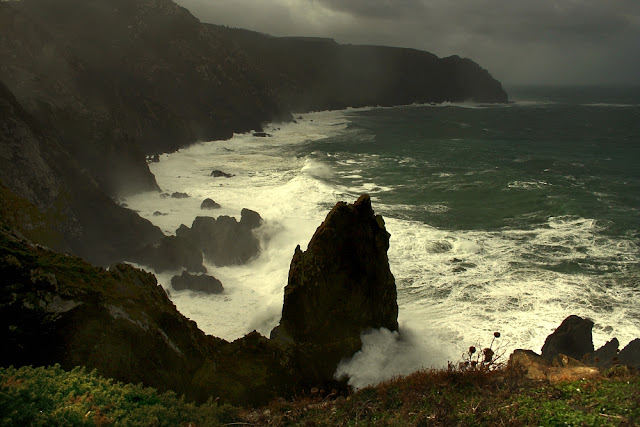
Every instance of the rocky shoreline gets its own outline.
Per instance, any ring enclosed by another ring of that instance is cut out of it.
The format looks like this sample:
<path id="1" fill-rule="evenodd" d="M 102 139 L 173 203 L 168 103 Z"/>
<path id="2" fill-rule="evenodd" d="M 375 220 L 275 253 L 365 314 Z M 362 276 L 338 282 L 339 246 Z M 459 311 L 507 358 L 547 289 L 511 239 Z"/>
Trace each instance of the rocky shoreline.
<path id="1" fill-rule="evenodd" d="M 316 387 L 344 389 L 347 381 L 333 379 L 338 364 L 361 349 L 361 333 L 376 327 L 398 331 L 395 282 L 388 263 L 389 236 L 382 218 L 374 214 L 369 197 L 364 195 L 353 204 L 340 202 L 331 210 L 310 241 L 306 252 L 296 248 L 285 290 L 281 321 L 268 338 L 254 332 L 232 342 L 206 335 L 178 311 L 154 276 L 125 264 L 113 265 L 107 269 L 92 266 L 79 258 L 60 254 L 28 242 L 5 228 L 0 235 L 0 270 L 4 283 L 0 297 L 0 319 L 8 326 L 0 335 L 7 348 L 0 358 L 0 366 L 61 365 L 65 370 L 81 365 L 97 370 L 100 375 L 129 383 L 142 383 L 162 391 L 172 390 L 198 402 L 213 398 L 239 405 L 256 405 Z M 594 352 L 591 335 L 592 321 L 571 316 L 546 340 L 541 357 L 530 351 L 515 350 L 508 363 L 527 378 L 550 380 L 580 378 L 594 374 L 599 371 L 586 365 L 607 366 L 623 363 L 640 369 L 640 339 L 635 340 L 616 355 L 617 340 Z"/>

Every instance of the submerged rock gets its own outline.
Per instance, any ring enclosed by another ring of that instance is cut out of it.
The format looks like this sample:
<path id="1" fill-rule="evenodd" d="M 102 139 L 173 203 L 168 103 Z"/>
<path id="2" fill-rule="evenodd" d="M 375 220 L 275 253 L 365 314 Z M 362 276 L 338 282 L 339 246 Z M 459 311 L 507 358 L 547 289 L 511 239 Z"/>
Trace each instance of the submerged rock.
<path id="1" fill-rule="evenodd" d="M 224 177 L 229 178 L 234 176 L 233 174 L 229 174 L 224 172 L 220 170 L 214 170 L 211 172 L 211 176 L 214 177 Z"/>
<path id="2" fill-rule="evenodd" d="M 271 137 L 272 135 L 268 133 L 264 132 L 256 132 L 252 134 L 254 135 L 252 136 L 257 137 Z"/>
<path id="3" fill-rule="evenodd" d="M 174 290 L 190 290 L 213 294 L 217 294 L 222 293 L 224 289 L 222 283 L 214 277 L 209 275 L 196 275 L 190 274 L 185 271 L 180 275 L 174 276 L 171 281 L 171 285 Z"/>
<path id="4" fill-rule="evenodd" d="M 171 197 L 174 198 L 180 199 L 185 198 L 189 198 L 189 196 L 187 193 L 181 192 L 175 192 L 171 194 Z"/>
<path id="5" fill-rule="evenodd" d="M 363 195 L 353 204 L 339 202 L 331 211 L 312 237 L 306 251 L 296 248 L 291 264 L 280 324 L 270 333 L 272 339 L 293 349 L 306 379 L 321 382 L 331 380 L 338 364 L 343 358 L 350 357 L 361 348 L 361 332 L 373 328 L 386 328 L 393 331 L 398 329 L 395 279 L 390 270 L 387 254 L 390 234 L 386 231 L 382 217 L 374 215 L 369 196 Z"/>

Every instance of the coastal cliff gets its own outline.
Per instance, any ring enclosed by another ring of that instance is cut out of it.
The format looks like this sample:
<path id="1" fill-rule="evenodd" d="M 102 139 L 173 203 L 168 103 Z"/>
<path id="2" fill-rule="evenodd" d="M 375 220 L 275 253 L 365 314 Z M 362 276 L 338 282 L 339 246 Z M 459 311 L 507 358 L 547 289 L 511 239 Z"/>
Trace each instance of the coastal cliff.
<path id="1" fill-rule="evenodd" d="M 0 3 L 0 82 L 4 83 L 3 96 L 11 96 L 29 118 L 32 127 L 47 129 L 49 137 L 70 160 L 64 167 L 76 178 L 63 180 L 72 200 L 86 197 L 80 187 L 100 190 L 102 201 L 83 205 L 86 215 L 74 216 L 84 233 L 65 231 L 61 242 L 41 234 L 38 241 L 60 250 L 67 250 L 105 265 L 127 257 L 116 253 L 132 245 L 122 245 L 123 234 L 135 235 L 140 221 L 125 213 L 114 214 L 123 227 L 114 233 L 98 230 L 106 224 L 88 220 L 115 209 L 106 198 L 159 189 L 145 161 L 146 156 L 175 150 L 201 140 L 227 139 L 237 132 L 261 131 L 261 123 L 293 119 L 290 112 L 372 105 L 386 105 L 450 101 L 507 102 L 507 96 L 500 84 L 472 60 L 453 57 L 441 59 L 429 53 L 415 50 L 384 47 L 339 45 L 331 40 L 272 36 L 201 23 L 187 10 L 168 0 L 26 0 Z M 21 175 L 21 180 L 3 178 L 3 185 L 16 194 L 28 194 L 41 215 L 50 202 L 56 183 L 46 195 L 37 188 L 44 174 L 60 181 L 60 172 L 40 163 L 18 168 L 6 155 L 8 174 Z M 61 229 L 71 215 L 64 214 L 50 225 Z M 59 211 L 77 210 L 58 196 Z M 92 242 L 85 237 L 90 234 L 100 235 Z M 3 137 L 13 138 L 9 127 Z"/>

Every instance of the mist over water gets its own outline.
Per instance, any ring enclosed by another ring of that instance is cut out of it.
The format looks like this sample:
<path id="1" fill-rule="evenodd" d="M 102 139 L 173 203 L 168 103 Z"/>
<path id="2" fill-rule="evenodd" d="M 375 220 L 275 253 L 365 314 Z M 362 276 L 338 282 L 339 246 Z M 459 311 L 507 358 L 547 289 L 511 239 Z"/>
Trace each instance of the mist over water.
<path id="1" fill-rule="evenodd" d="M 487 345 L 497 330 L 506 355 L 516 347 L 539 351 L 547 335 L 570 313 L 594 319 L 594 344 L 598 347 L 616 335 L 623 345 L 640 334 L 640 169 L 635 164 L 640 155 L 640 102 L 632 98 L 562 94 L 562 98 L 526 91 L 515 104 L 493 106 L 473 105 L 449 105 L 362 109 L 305 114 L 297 123 L 271 125 L 268 139 L 241 134 L 228 141 L 204 142 L 163 157 L 151 167 L 163 192 L 187 192 L 189 199 L 163 198 L 155 192 L 128 197 L 127 204 L 171 235 L 181 223 L 190 226 L 196 215 L 239 215 L 242 207 L 258 211 L 266 221 L 258 231 L 262 249 L 259 256 L 246 265 L 221 268 L 207 265 L 208 272 L 223 281 L 224 294 L 207 296 L 186 291 L 170 291 L 178 309 L 207 333 L 232 341 L 253 330 L 267 335 L 279 320 L 290 261 L 297 243 L 304 249 L 318 225 L 338 200 L 353 202 L 362 192 L 371 194 L 375 212 L 383 215 L 391 236 L 389 258 L 398 289 L 400 334 L 373 330 L 363 335 L 363 351 L 341 365 L 337 374 L 350 376 L 352 385 L 359 387 L 397 374 L 458 361 L 468 345 Z M 208 196 L 223 206 L 217 211 L 200 211 L 200 203 Z M 214 168 L 236 175 L 231 178 L 212 178 Z M 159 274 L 159 282 L 169 289 L 172 274 Z"/>

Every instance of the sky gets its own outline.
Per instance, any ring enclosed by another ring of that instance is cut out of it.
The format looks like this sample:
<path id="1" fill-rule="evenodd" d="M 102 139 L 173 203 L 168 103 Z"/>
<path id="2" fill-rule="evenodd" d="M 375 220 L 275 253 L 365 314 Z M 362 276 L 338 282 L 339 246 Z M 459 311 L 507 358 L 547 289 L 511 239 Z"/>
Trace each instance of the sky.
<path id="1" fill-rule="evenodd" d="M 429 51 L 441 57 L 456 55 L 471 58 L 505 85 L 526 84 L 640 84 L 640 0 L 175 0 L 204 22 L 244 28 L 278 36 L 316 36 L 334 38 L 338 43 L 369 44 L 406 47 Z"/>

